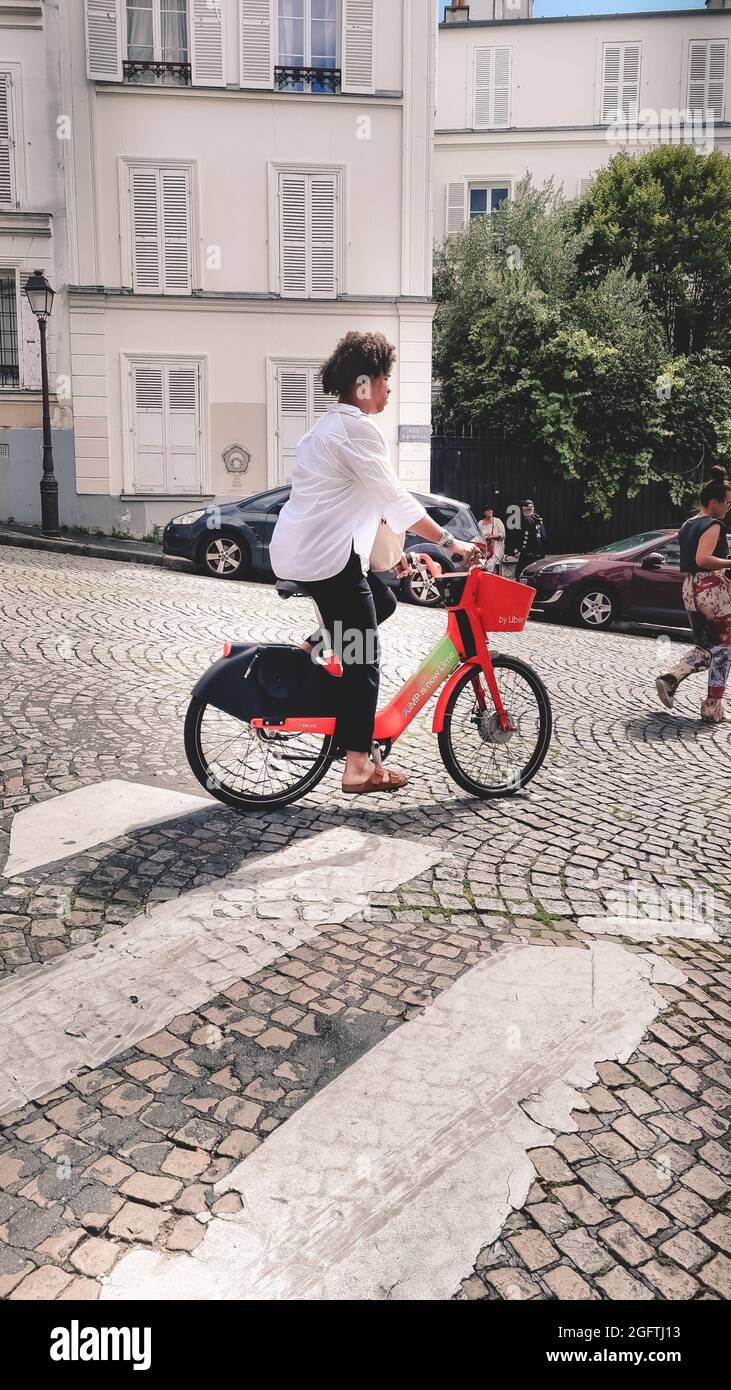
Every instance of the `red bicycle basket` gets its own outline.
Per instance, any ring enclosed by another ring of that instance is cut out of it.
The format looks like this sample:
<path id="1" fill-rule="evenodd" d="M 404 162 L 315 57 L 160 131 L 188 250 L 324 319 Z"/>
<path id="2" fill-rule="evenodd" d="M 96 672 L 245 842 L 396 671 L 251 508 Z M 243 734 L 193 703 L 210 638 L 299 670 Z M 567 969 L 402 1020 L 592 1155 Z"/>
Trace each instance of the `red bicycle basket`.
<path id="1" fill-rule="evenodd" d="M 536 590 L 525 584 L 490 574 L 481 573 L 478 577 L 478 598 L 477 607 L 486 632 L 518 632 L 524 629 L 535 596 Z"/>

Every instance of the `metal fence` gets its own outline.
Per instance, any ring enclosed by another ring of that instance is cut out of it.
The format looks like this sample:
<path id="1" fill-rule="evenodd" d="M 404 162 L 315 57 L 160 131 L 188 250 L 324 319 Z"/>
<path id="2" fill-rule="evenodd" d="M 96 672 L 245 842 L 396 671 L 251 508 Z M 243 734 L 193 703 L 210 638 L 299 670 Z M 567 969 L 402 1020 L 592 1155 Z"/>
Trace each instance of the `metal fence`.
<path id="1" fill-rule="evenodd" d="M 494 435 L 449 432 L 442 423 L 443 433 L 433 435 L 431 454 L 431 490 L 468 502 L 478 519 L 489 504 L 504 521 L 509 507 L 531 497 L 546 526 L 548 551 L 557 552 L 591 548 L 647 530 L 679 523 L 689 512 L 690 508 L 677 509 L 669 500 L 667 484 L 650 483 L 633 499 L 621 495 L 615 500 L 610 520 L 584 516 L 586 505 L 581 485 L 578 481 L 562 479 L 544 463 L 537 461 L 531 450 Z M 668 468 L 680 467 L 672 461 Z"/>

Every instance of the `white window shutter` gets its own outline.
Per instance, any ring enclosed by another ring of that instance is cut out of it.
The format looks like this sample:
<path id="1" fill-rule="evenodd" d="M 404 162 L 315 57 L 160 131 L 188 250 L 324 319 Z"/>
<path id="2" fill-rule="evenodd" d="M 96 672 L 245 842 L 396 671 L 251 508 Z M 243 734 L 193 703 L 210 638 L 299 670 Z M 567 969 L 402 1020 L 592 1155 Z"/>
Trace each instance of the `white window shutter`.
<path id="1" fill-rule="evenodd" d="M 272 88 L 274 80 L 273 70 L 275 45 L 274 14 L 272 0 L 240 0 L 240 87 L 245 88 Z"/>
<path id="2" fill-rule="evenodd" d="M 291 479 L 296 459 L 297 444 L 310 427 L 309 412 L 309 370 L 305 368 L 288 368 L 281 367 L 278 371 L 277 394 L 277 419 L 279 474 L 279 481 L 287 482 Z"/>
<path id="3" fill-rule="evenodd" d="M 708 44 L 704 41 L 690 42 L 689 61 L 688 92 L 688 108 L 694 112 L 703 112 L 706 107 L 706 86 L 708 55 Z"/>
<path id="4" fill-rule="evenodd" d="M 281 368 L 279 375 L 279 391 L 280 413 L 283 415 L 307 417 L 308 391 L 307 369 Z"/>
<path id="5" fill-rule="evenodd" d="M 351 93 L 373 94 L 375 87 L 375 0 L 343 0 L 342 65 L 342 90 Z"/>
<path id="6" fill-rule="evenodd" d="M 168 168 L 160 170 L 160 201 L 162 228 L 163 262 L 162 289 L 167 293 L 189 294 L 192 290 L 191 277 L 190 233 L 190 183 L 189 170 L 185 168 Z"/>
<path id="7" fill-rule="evenodd" d="M 722 122 L 725 118 L 728 44 L 726 40 L 709 42 L 709 70 L 706 107 L 713 112 L 715 120 Z"/>
<path id="8" fill-rule="evenodd" d="M 322 385 L 322 380 L 321 373 L 318 369 L 314 374 L 313 387 L 313 414 L 315 419 L 318 419 L 334 407 L 335 401 L 333 397 L 325 394 Z"/>
<path id="9" fill-rule="evenodd" d="M 226 86 L 223 28 L 223 7 L 209 4 L 209 0 L 191 0 L 191 67 L 192 85 L 197 86 Z"/>
<path id="10" fill-rule="evenodd" d="M 163 262 L 160 216 L 159 171 L 153 167 L 139 166 L 130 169 L 130 185 L 133 286 L 135 292 L 161 292 L 163 288 L 162 278 Z"/>
<path id="11" fill-rule="evenodd" d="M 506 46 L 495 47 L 494 54 L 493 85 L 493 103 L 491 125 L 495 128 L 506 128 L 510 127 L 511 111 L 511 48 Z"/>
<path id="12" fill-rule="evenodd" d="M 335 298 L 337 291 L 337 178 L 332 175 L 312 175 L 309 181 L 310 203 L 310 293 L 312 298 Z"/>
<path id="13" fill-rule="evenodd" d="M 494 48 L 476 48 L 474 54 L 474 115 L 473 124 L 475 129 L 488 129 L 492 120 L 493 99 Z"/>
<path id="14" fill-rule="evenodd" d="M 0 206 L 16 206 L 15 155 L 12 78 L 8 72 L 0 72 Z"/>
<path id="15" fill-rule="evenodd" d="M 161 493 L 165 492 L 165 422 L 164 399 L 164 370 L 162 364 L 135 363 L 132 369 L 133 443 L 133 470 L 134 488 L 138 491 Z"/>
<path id="16" fill-rule="evenodd" d="M 627 43 L 623 45 L 621 108 L 623 114 L 627 121 L 634 124 L 639 120 L 640 70 L 640 57 L 641 47 L 639 43 Z"/>
<path id="17" fill-rule="evenodd" d="M 279 202 L 281 293 L 285 297 L 306 297 L 308 286 L 308 274 L 307 175 L 284 172 L 280 177 L 280 193 Z"/>
<path id="18" fill-rule="evenodd" d="M 641 43 L 606 43 L 603 50 L 603 65 L 601 119 L 603 123 L 615 123 L 623 119 L 627 123 L 636 123 L 639 116 Z"/>
<path id="19" fill-rule="evenodd" d="M 688 108 L 695 113 L 701 113 L 704 117 L 706 111 L 712 111 L 715 120 L 720 121 L 724 120 L 726 100 L 727 40 L 710 41 L 691 41 L 689 53 L 688 96 Z"/>
<path id="20" fill-rule="evenodd" d="M 199 365 L 194 363 L 170 363 L 166 365 L 167 388 L 166 435 L 166 489 L 172 493 L 193 493 L 202 491 L 202 483 L 199 466 Z"/>
<path id="21" fill-rule="evenodd" d="M 603 52 L 603 67 L 601 119 L 603 123 L 614 122 L 621 107 L 620 96 L 621 46 L 617 44 L 605 44 Z"/>
<path id="22" fill-rule="evenodd" d="M 511 113 L 512 49 L 508 46 L 476 48 L 474 52 L 473 96 L 473 124 L 475 129 L 506 128 L 510 125 Z"/>
<path id="23" fill-rule="evenodd" d="M 87 71 L 89 80 L 122 81 L 122 57 L 123 49 L 121 23 L 124 0 L 85 0 Z"/>
<path id="24" fill-rule="evenodd" d="M 448 237 L 459 233 L 467 223 L 467 185 L 465 180 L 448 183 L 446 190 L 446 233 Z"/>

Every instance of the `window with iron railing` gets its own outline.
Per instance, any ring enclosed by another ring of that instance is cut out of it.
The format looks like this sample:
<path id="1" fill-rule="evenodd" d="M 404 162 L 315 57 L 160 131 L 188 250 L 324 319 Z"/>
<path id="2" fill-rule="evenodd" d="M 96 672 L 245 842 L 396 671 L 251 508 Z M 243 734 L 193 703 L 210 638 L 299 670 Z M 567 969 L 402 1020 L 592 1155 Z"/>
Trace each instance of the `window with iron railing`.
<path id="1" fill-rule="evenodd" d="M 339 7 L 338 0 L 277 0 L 278 34 L 278 61 L 274 70 L 275 86 L 281 90 L 324 92 L 339 92 L 341 88 L 341 72 L 338 66 L 338 35 Z"/>
<path id="2" fill-rule="evenodd" d="M 20 383 L 17 305 L 17 279 L 14 271 L 0 270 L 0 387 L 18 387 Z"/>
<path id="3" fill-rule="evenodd" d="M 126 0 L 126 57 L 123 62 L 123 76 L 125 81 L 144 84 L 187 86 L 191 84 L 191 73 L 188 14 L 188 0 Z"/>

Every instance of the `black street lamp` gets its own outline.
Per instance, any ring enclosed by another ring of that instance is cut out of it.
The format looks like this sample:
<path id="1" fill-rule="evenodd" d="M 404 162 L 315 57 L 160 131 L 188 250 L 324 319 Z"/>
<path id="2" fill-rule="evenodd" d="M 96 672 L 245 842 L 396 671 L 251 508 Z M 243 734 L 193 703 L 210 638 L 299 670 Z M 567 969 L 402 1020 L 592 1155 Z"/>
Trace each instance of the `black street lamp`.
<path id="1" fill-rule="evenodd" d="M 59 530 L 58 481 L 54 473 L 54 467 L 51 435 L 46 336 L 46 325 L 51 314 L 54 292 L 41 270 L 36 270 L 26 282 L 25 291 L 32 310 L 39 323 L 40 339 L 43 411 L 43 472 L 40 484 L 41 502 L 41 524 L 44 534 L 57 535 Z"/>

